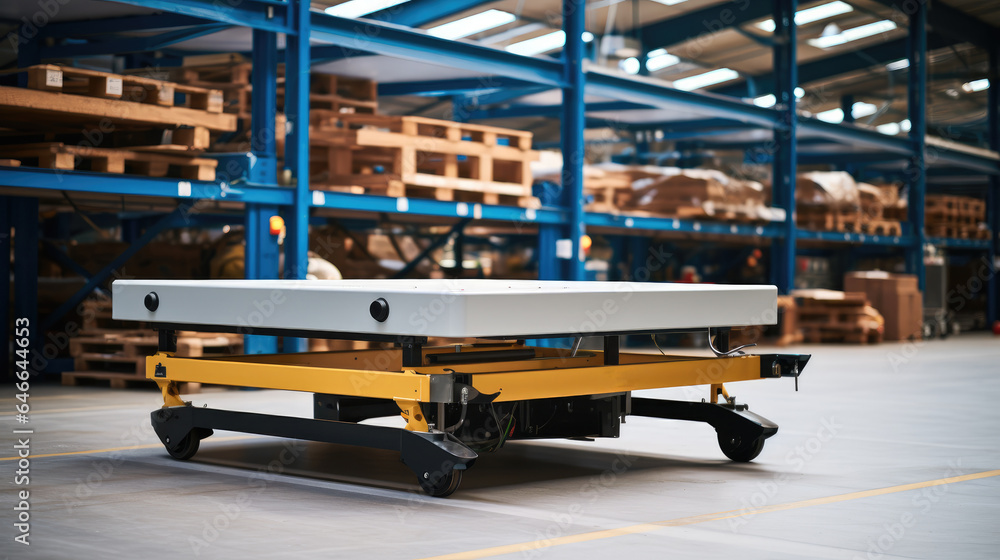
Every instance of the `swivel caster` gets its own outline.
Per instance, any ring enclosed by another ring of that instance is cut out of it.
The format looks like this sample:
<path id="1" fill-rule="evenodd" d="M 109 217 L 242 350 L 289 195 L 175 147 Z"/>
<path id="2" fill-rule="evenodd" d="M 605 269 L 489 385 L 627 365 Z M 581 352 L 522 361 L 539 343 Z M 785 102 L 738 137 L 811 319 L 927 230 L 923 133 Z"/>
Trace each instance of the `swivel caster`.
<path id="1" fill-rule="evenodd" d="M 169 455 L 175 459 L 180 460 L 188 460 L 196 454 L 199 448 L 200 442 L 200 438 L 196 437 L 194 433 L 190 433 L 174 445 L 165 442 L 165 447 Z"/>
<path id="2" fill-rule="evenodd" d="M 430 496 L 442 498 L 450 495 L 456 491 L 461 483 L 463 470 L 453 470 L 446 474 L 429 474 L 427 473 L 423 476 L 418 476 L 419 483 L 424 492 Z"/>
<path id="3" fill-rule="evenodd" d="M 764 445 L 764 437 L 744 441 L 744 438 L 737 434 L 720 432 L 718 435 L 718 440 L 721 450 L 730 460 L 738 462 L 749 462 L 756 458 L 762 450 Z"/>

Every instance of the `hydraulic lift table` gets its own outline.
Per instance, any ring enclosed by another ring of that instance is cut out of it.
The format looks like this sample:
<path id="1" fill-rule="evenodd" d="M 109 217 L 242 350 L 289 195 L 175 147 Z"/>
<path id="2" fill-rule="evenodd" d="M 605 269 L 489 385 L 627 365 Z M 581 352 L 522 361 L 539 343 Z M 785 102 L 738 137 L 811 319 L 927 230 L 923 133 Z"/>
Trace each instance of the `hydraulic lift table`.
<path id="1" fill-rule="evenodd" d="M 416 475 L 422 489 L 432 496 L 450 496 L 481 452 L 496 451 L 508 441 L 522 439 L 617 437 L 627 415 L 707 422 L 716 429 L 723 454 L 735 461 L 750 461 L 760 453 L 765 439 L 777 433 L 777 426 L 729 397 L 723 383 L 758 379 L 799 376 L 810 356 L 793 354 L 746 355 L 741 349 L 729 350 L 729 327 L 774 324 L 777 318 L 776 289 L 772 286 L 501 280 L 351 280 L 329 281 L 261 280 L 118 280 L 114 284 L 113 318 L 147 322 L 159 330 L 159 351 L 147 359 L 146 375 L 160 386 L 165 405 L 151 414 L 153 427 L 171 456 L 185 461 L 196 453 L 200 442 L 216 429 L 393 450 Z M 391 342 L 392 348 L 345 351 L 187 358 L 176 357 L 176 330 Z M 315 394 L 313 419 L 268 415 L 195 407 L 179 398 L 178 383 L 191 382 L 309 392 Z M 714 357 L 621 353 L 620 336 L 707 330 Z M 631 397 L 634 390 L 709 384 L 709 393 L 701 403 Z M 526 339 L 575 338 L 572 349 L 527 346 Z M 366 419 L 400 414 L 406 422 L 404 429 L 361 423 Z M 479 342 L 430 347 L 428 337 L 475 339 Z M 579 349 L 583 337 L 602 337 L 602 351 Z"/>

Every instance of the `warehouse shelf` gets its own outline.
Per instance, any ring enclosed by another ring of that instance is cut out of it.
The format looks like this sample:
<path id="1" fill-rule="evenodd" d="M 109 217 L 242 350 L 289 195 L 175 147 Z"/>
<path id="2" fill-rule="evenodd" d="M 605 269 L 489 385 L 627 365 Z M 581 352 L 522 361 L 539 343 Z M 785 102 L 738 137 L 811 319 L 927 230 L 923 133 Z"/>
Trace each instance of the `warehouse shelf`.
<path id="1" fill-rule="evenodd" d="M 773 241 L 775 281 L 783 292 L 794 286 L 796 240 L 898 247 L 906 252 L 908 268 L 922 278 L 922 244 L 928 242 L 949 248 L 996 251 L 998 182 L 1000 174 L 1000 121 L 994 88 L 990 89 L 994 151 L 973 150 L 924 137 L 926 56 L 926 4 L 910 12 L 911 111 L 914 127 L 908 137 L 889 136 L 855 125 L 826 123 L 796 112 L 793 93 L 798 83 L 795 51 L 794 0 L 755 4 L 752 12 L 775 17 L 773 82 L 778 99 L 792 100 L 767 109 L 728 95 L 682 91 L 658 80 L 612 73 L 586 65 L 582 51 L 583 0 L 563 0 L 563 27 L 569 39 L 560 58 L 522 56 L 470 42 L 445 40 L 413 28 L 443 16 L 441 11 L 467 9 L 485 2 L 421 3 L 413 11 L 401 10 L 397 25 L 376 19 L 357 21 L 313 11 L 305 0 L 245 0 L 231 4 L 208 0 L 82 0 L 81 9 L 110 6 L 115 9 L 93 11 L 109 19 L 54 22 L 40 32 L 45 38 L 129 30 L 181 29 L 151 40 L 104 40 L 79 50 L 79 54 L 135 52 L 151 45 L 173 45 L 224 30 L 237 52 L 250 49 L 260 86 L 275 82 L 277 61 L 287 62 L 286 103 L 292 133 L 287 138 L 286 166 L 297 180 L 294 187 L 276 187 L 273 144 L 255 145 L 253 150 L 266 163 L 244 181 L 220 182 L 185 181 L 20 168 L 0 168 L 0 185 L 15 189 L 40 189 L 198 200 L 222 200 L 246 204 L 248 225 L 269 207 L 280 207 L 288 217 L 286 276 L 302 276 L 310 211 L 501 221 L 538 227 L 540 251 L 555 258 L 548 244 L 569 238 L 576 255 L 586 228 L 622 234 L 652 231 L 767 239 Z M 539 210 L 408 198 L 404 206 L 395 198 L 309 190 L 307 127 L 294 125 L 308 121 L 308 65 L 333 73 L 363 55 L 372 70 L 382 95 L 460 96 L 467 92 L 489 90 L 482 101 L 505 104 L 504 109 L 485 106 L 466 115 L 469 120 L 541 115 L 560 117 L 563 154 L 579 154 L 584 146 L 583 127 L 613 125 L 629 131 L 667 129 L 678 137 L 696 138 L 702 146 L 769 145 L 775 177 L 774 204 L 790 213 L 794 208 L 794 179 L 797 161 L 846 161 L 855 157 L 875 168 L 895 170 L 909 179 L 912 233 L 892 237 L 800 230 L 790 221 L 761 224 L 734 224 L 583 212 L 581 158 L 568 157 L 562 198 Z M 924 187 L 931 170 L 937 173 L 970 174 L 991 182 L 991 240 L 929 239 L 922 232 Z M 582 279 L 585 273 L 580 259 L 544 265 L 542 278 Z M 36 62 L 55 47 L 28 40 L 19 52 L 21 66 Z M 541 106 L 517 104 L 520 96 L 559 92 L 562 98 Z M 255 121 L 273 122 L 274 108 L 260 101 L 255 86 Z M 682 16 L 657 24 L 667 32 L 687 20 Z M 287 34 L 285 51 L 277 50 L 277 33 Z M 267 241 L 265 236 L 247 241 L 254 249 Z M 996 317 L 996 297 L 990 311 Z M 669 32 L 687 34 L 689 28 Z"/>

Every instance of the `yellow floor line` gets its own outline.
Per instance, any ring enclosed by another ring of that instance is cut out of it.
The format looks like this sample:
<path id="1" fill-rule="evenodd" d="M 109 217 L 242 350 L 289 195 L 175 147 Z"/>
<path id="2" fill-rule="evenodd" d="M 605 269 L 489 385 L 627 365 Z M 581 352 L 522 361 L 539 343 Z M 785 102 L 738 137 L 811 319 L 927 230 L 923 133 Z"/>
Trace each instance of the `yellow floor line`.
<path id="1" fill-rule="evenodd" d="M 163 447 L 162 443 L 149 444 L 91 450 L 64 452 L 60 453 L 42 454 L 33 454 L 29 456 L 30 459 L 74 455 L 96 454 L 116 451 L 146 449 Z M 205 441 L 217 442 L 222 441 L 232 441 L 256 438 L 262 436 L 250 435 L 213 437 Z M 20 459 L 21 457 L 16 456 L 14 457 L 1 457 L 0 461 L 7 461 Z"/>
<path id="2" fill-rule="evenodd" d="M 487 548 L 426 558 L 421 560 L 472 560 L 510 554 L 522 553 L 539 549 L 629 535 L 653 532 L 666 527 L 674 527 L 760 514 L 828 504 L 901 492 L 991 477 L 1000 476 L 1000 469 L 884 488 L 850 493 L 762 507 L 751 511 L 728 511 L 635 525 L 618 528 L 584 533 L 555 538 Z"/>

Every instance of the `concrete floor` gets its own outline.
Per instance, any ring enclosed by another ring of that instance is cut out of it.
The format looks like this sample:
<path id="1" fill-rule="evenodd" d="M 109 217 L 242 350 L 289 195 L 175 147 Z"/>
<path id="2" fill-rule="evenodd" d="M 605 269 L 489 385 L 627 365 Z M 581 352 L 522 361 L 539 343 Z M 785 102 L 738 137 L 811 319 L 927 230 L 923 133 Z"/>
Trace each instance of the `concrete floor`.
<path id="1" fill-rule="evenodd" d="M 796 394 L 790 379 L 730 384 L 730 393 L 782 427 L 754 464 L 726 462 L 707 425 L 639 418 L 629 419 L 619 440 L 512 443 L 496 454 L 483 456 L 451 499 L 430 499 L 418 493 L 411 473 L 390 453 L 218 432 L 189 463 L 168 458 L 148 425 L 148 413 L 160 404 L 156 391 L 38 386 L 32 389 L 30 492 L 30 548 L 13 542 L 14 493 L 11 430 L 15 427 L 11 386 L 0 393 L 2 500 L 0 511 L 0 556 L 11 558 L 269 558 L 285 557 L 390 559 L 445 558 L 615 558 L 624 553 L 633 558 L 691 557 L 884 559 L 893 558 L 996 558 L 1000 539 L 1000 338 L 974 333 L 946 341 L 870 346 L 804 346 L 795 350 L 814 353 Z M 223 391 L 193 396 L 196 405 L 304 416 L 310 412 L 309 395 L 267 391 Z M 648 391 L 645 395 L 699 400 L 708 391 L 688 389 Z"/>

